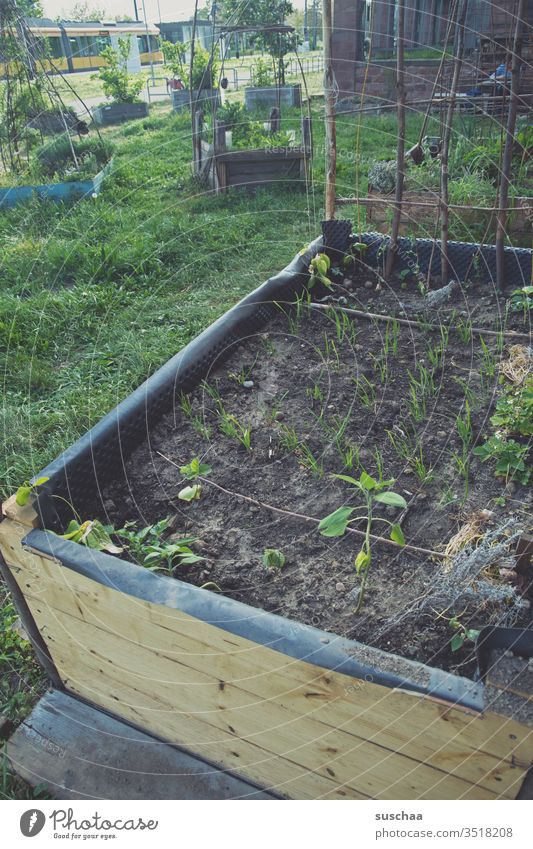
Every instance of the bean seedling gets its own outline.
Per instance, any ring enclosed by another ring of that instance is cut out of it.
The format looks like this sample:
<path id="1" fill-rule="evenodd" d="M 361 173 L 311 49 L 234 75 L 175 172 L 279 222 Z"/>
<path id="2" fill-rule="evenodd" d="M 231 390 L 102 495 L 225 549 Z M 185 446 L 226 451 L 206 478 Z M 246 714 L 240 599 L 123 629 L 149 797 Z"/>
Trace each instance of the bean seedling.
<path id="1" fill-rule="evenodd" d="M 390 526 L 390 538 L 400 546 L 405 545 L 404 535 L 400 525 L 381 517 L 374 516 L 375 503 L 397 508 L 405 509 L 407 504 L 403 496 L 387 488 L 395 483 L 394 479 L 386 480 L 377 480 L 363 470 L 358 480 L 350 476 L 338 474 L 332 476 L 346 482 L 356 489 L 362 498 L 364 510 L 364 514 L 357 516 L 351 516 L 358 508 L 344 506 L 339 508 L 320 521 L 318 528 L 321 534 L 327 537 L 339 537 L 345 534 L 349 525 L 354 522 L 365 521 L 366 525 L 364 542 L 354 561 L 354 566 L 357 574 L 361 579 L 361 583 L 355 613 L 359 612 L 362 606 L 365 594 L 372 557 L 371 552 L 371 536 L 373 523 L 378 520 Z"/>

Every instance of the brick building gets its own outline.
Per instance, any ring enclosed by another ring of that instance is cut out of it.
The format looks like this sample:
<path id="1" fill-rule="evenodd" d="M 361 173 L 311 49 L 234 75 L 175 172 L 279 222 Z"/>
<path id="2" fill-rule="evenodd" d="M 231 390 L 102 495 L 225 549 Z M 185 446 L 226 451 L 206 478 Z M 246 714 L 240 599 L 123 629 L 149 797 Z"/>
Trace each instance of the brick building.
<path id="1" fill-rule="evenodd" d="M 391 60 L 394 53 L 397 3 L 393 0 L 334 0 L 333 21 L 333 47 L 334 69 L 341 97 L 356 93 L 363 73 L 370 88 L 380 89 L 384 80 L 390 78 Z M 409 78 L 417 79 L 418 95 L 430 87 L 434 76 L 433 66 L 438 65 L 440 49 L 444 43 L 451 0 L 406 0 L 405 24 L 407 63 L 415 63 L 412 74 L 407 73 L 407 84 L 409 96 Z M 484 55 L 488 64 L 504 59 L 512 37 L 518 0 L 470 0 L 465 29 L 465 45 L 469 61 L 474 69 L 474 62 L 481 66 Z M 533 0 L 526 0 L 526 20 L 533 26 Z M 367 70 L 367 57 L 371 45 L 370 66 Z M 435 49 L 435 58 L 431 60 L 431 53 L 428 48 Z"/>

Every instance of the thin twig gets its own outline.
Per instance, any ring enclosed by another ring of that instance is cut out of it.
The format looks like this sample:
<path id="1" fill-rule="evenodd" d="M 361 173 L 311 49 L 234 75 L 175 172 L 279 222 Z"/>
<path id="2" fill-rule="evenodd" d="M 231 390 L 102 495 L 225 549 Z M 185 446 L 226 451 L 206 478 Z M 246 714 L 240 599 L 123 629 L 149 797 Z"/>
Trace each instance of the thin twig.
<path id="1" fill-rule="evenodd" d="M 335 303 L 325 304 L 311 303 L 308 308 L 321 311 L 326 311 L 330 309 L 335 309 L 347 314 L 368 320 L 377 320 L 390 322 L 395 321 L 401 324 L 421 329 L 420 323 L 414 320 L 398 318 L 399 317 L 383 314 L 376 314 L 340 306 Z M 475 333 L 498 337 L 521 338 L 529 341 L 532 334 L 515 331 L 496 331 L 484 328 L 472 326 L 471 331 Z M 449 326 L 453 331 L 454 327 L 451 325 L 435 324 L 424 324 L 423 330 L 439 330 L 443 326 Z"/>
<path id="2" fill-rule="evenodd" d="M 313 523 L 318 525 L 322 520 L 318 518 L 286 509 L 274 506 L 253 497 L 242 494 L 225 488 L 211 480 L 198 476 L 199 480 L 234 498 L 242 500 L 268 510 L 272 512 L 300 520 Z M 370 534 L 370 538 L 375 542 L 382 543 L 393 547 L 398 550 L 404 550 L 411 551 L 428 556 L 444 559 L 444 553 L 408 544 L 402 546 L 390 539 L 375 535 Z M 159 451 L 155 452 L 167 462 L 179 469 L 179 465 Z M 366 537 L 365 532 L 352 528 L 347 527 L 346 531 L 361 537 Z"/>

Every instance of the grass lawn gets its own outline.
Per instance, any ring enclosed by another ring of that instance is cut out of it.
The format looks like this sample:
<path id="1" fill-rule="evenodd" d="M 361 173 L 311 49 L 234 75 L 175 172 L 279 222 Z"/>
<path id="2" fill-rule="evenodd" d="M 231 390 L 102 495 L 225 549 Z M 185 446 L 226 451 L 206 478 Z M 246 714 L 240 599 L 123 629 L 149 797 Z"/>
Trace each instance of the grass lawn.
<path id="1" fill-rule="evenodd" d="M 235 302 L 268 277 L 282 269 L 301 247 L 317 236 L 323 215 L 324 135 L 319 105 L 314 106 L 314 184 L 308 191 L 289 189 L 266 190 L 250 195 L 237 191 L 217 197 L 207 193 L 192 177 L 189 115 L 171 115 L 168 105 L 153 105 L 150 118 L 104 131 L 116 144 L 115 168 L 99 197 L 69 207 L 35 202 L 0 213 L 0 358 L 2 378 L 3 453 L 0 457 L 0 493 L 3 499 L 73 442 L 158 367 Z M 396 123 L 394 116 L 365 118 L 356 158 L 357 117 L 338 118 L 338 193 L 345 195 L 366 190 L 366 173 L 372 160 L 395 157 Z M 12 645 L 10 627 L 14 610 L 4 594 L 0 627 L 0 670 L 4 678 L 0 709 L 18 720 L 28 711 L 42 680 L 27 644 L 17 638 Z M 408 120 L 407 145 L 415 143 L 422 118 L 413 115 Z M 285 112 L 286 128 L 299 127 L 300 111 Z M 364 220 L 349 206 L 341 213 L 364 227 Z"/>

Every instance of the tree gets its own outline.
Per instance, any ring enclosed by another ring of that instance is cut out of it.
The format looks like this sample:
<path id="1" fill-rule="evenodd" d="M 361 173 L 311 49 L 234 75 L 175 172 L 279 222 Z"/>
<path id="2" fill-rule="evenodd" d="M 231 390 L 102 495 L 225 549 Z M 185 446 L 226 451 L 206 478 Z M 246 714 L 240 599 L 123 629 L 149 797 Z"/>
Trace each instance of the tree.
<path id="1" fill-rule="evenodd" d="M 62 9 L 61 18 L 66 20 L 81 21 L 100 21 L 110 18 L 104 7 L 91 6 L 87 0 L 77 0 L 73 5 L 68 7 L 66 10 Z"/>
<path id="2" fill-rule="evenodd" d="M 225 22 L 234 26 L 254 26 L 259 27 L 271 24 L 283 25 L 288 17 L 294 10 L 290 0 L 256 0 L 252 3 L 243 4 L 241 0 L 223 0 L 221 7 L 221 17 Z M 284 56 L 295 49 L 298 42 L 298 34 L 283 34 L 275 32 L 259 32 L 250 35 L 250 41 L 272 57 L 275 77 L 280 86 L 285 83 L 285 67 Z"/>
<path id="3" fill-rule="evenodd" d="M 44 13 L 42 5 L 38 0 L 17 0 L 17 10 L 25 17 L 32 17 L 36 18 L 43 17 Z"/>

